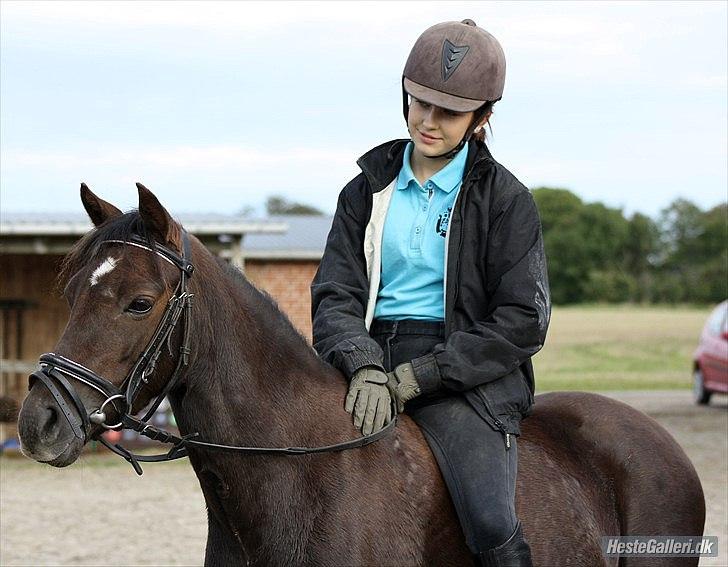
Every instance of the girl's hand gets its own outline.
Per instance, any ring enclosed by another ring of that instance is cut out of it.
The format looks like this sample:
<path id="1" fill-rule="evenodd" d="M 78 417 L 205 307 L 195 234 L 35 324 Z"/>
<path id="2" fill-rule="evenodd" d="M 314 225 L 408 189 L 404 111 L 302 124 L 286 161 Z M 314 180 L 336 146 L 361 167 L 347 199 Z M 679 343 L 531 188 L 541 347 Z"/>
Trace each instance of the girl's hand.
<path id="1" fill-rule="evenodd" d="M 397 366 L 394 371 L 387 374 L 388 380 L 387 386 L 389 387 L 391 395 L 396 400 L 398 413 L 400 413 L 405 409 L 403 404 L 421 394 L 421 389 L 419 384 L 416 379 L 414 369 L 412 363 L 404 363 Z"/>
<path id="2" fill-rule="evenodd" d="M 388 376 L 378 368 L 366 367 L 357 371 L 352 378 L 345 402 L 345 410 L 349 413 L 353 412 L 355 428 L 361 427 L 362 433 L 366 435 L 377 432 L 390 422 L 392 417 L 391 410 L 391 396 L 387 386 Z"/>

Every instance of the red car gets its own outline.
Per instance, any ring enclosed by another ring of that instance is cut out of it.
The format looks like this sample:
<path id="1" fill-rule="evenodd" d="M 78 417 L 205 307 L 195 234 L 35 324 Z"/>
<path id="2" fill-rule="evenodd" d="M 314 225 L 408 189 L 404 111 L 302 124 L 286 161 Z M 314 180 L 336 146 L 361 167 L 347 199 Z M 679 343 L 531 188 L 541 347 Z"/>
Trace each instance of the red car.
<path id="1" fill-rule="evenodd" d="M 693 389 L 695 402 L 699 404 L 708 404 L 711 396 L 715 392 L 728 393 L 728 301 L 724 301 L 713 310 L 702 331 L 699 344 L 693 356 L 694 364 L 693 378 L 694 382 Z"/>

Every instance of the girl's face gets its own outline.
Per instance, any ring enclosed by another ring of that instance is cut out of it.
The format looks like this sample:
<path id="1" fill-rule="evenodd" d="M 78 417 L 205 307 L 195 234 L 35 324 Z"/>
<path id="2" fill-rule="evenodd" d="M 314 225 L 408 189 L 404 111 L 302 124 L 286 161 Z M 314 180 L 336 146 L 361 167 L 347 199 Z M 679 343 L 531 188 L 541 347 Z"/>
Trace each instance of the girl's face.
<path id="1" fill-rule="evenodd" d="M 473 111 L 461 113 L 444 109 L 416 99 L 412 98 L 408 116 L 408 129 L 417 151 L 425 156 L 436 156 L 446 153 L 454 148 L 462 139 L 471 123 L 474 115 Z"/>

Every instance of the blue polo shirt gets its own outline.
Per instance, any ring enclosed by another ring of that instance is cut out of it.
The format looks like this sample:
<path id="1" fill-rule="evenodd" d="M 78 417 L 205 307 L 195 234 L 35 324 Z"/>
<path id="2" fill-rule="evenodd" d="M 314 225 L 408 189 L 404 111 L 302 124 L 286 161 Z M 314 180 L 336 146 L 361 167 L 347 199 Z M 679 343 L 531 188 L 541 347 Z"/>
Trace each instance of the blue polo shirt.
<path id="1" fill-rule="evenodd" d="M 398 176 L 385 221 L 382 245 L 381 280 L 375 311 L 375 318 L 395 320 L 411 319 L 444 321 L 444 291 L 445 247 L 450 215 L 463 179 L 467 155 L 467 145 L 441 170 L 434 175 L 421 186 L 412 172 L 410 161 L 413 145 L 410 141 L 405 150 L 402 167 Z"/>

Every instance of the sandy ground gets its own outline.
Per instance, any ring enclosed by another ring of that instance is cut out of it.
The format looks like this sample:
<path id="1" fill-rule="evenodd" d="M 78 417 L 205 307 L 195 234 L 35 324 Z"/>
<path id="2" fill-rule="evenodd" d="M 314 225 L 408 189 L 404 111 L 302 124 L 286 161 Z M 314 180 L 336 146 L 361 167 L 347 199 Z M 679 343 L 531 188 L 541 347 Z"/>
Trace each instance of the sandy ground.
<path id="1" fill-rule="evenodd" d="M 203 563 L 206 534 L 206 517 L 204 503 L 196 478 L 186 462 L 146 465 L 144 477 L 137 477 L 128 465 L 116 457 L 91 455 L 68 469 L 60 470 L 30 462 L 20 458 L 4 457 L 0 458 L 0 565 L 199 565 Z M 705 534 L 719 536 L 719 558 L 702 558 L 701 565 L 728 565 L 728 398 L 716 397 L 709 408 L 693 406 L 689 392 L 652 391 L 648 392 L 620 392 L 609 394 L 638 408 L 653 416 L 677 439 L 692 460 L 703 483 L 708 509 Z"/>

